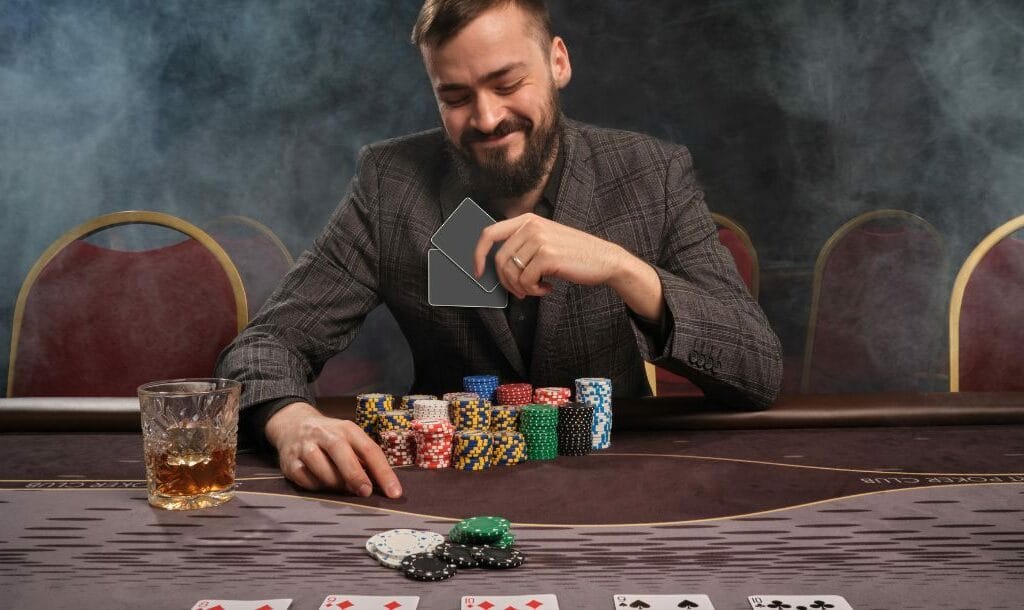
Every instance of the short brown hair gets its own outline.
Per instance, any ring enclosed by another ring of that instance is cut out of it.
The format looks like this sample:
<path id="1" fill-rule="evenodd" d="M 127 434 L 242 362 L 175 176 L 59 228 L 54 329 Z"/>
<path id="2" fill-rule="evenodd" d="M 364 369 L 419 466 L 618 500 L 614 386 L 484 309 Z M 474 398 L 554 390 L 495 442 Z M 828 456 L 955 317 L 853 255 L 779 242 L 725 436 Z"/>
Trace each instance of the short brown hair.
<path id="1" fill-rule="evenodd" d="M 473 20 L 491 8 L 513 5 L 527 13 L 534 22 L 536 32 L 543 48 L 548 49 L 553 36 L 549 11 L 544 0 L 425 0 L 412 31 L 411 42 L 417 46 L 439 46 L 451 39 Z"/>

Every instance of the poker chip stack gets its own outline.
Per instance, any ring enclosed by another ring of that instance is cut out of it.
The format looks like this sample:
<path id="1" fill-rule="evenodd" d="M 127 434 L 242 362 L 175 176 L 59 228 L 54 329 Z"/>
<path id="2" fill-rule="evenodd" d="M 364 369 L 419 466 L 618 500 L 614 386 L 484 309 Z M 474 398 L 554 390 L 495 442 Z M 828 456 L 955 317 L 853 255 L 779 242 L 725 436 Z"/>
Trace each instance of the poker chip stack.
<path id="1" fill-rule="evenodd" d="M 381 412 L 376 417 L 376 424 L 375 428 L 378 436 L 385 431 L 398 430 L 408 430 L 411 422 L 410 414 L 407 410 L 395 409 Z"/>
<path id="2" fill-rule="evenodd" d="M 445 400 L 433 399 L 418 399 L 413 402 L 412 414 L 413 420 L 430 420 L 434 419 L 449 420 L 449 402 Z"/>
<path id="3" fill-rule="evenodd" d="M 557 430 L 559 417 L 557 408 L 550 405 L 540 404 L 529 404 L 521 407 L 520 412 L 519 430 L 524 436 L 526 443 L 527 457 L 529 461 L 555 459 L 558 454 L 558 437 Z"/>
<path id="4" fill-rule="evenodd" d="M 357 396 L 357 404 L 355 417 L 355 421 L 366 434 L 373 437 L 376 431 L 376 424 L 378 415 L 393 408 L 393 396 L 389 394 L 375 393 L 361 394 Z"/>
<path id="5" fill-rule="evenodd" d="M 395 569 L 399 569 L 403 560 L 408 556 L 419 553 L 430 552 L 439 545 L 444 543 L 444 537 L 434 532 L 409 529 L 394 529 L 376 534 L 367 540 L 365 547 L 368 553 L 382 565 Z"/>
<path id="6" fill-rule="evenodd" d="M 527 444 L 523 434 L 513 430 L 506 430 L 492 433 L 491 465 L 495 466 L 519 464 L 527 459 Z"/>
<path id="7" fill-rule="evenodd" d="M 531 384 L 525 383 L 513 383 L 498 385 L 496 392 L 496 403 L 501 405 L 516 406 L 530 404 L 533 393 L 533 388 Z"/>
<path id="8" fill-rule="evenodd" d="M 490 429 L 492 432 L 517 431 L 518 415 L 518 410 L 515 406 L 493 405 L 491 409 Z"/>
<path id="9" fill-rule="evenodd" d="M 477 375 L 473 376 L 467 376 L 463 378 L 463 386 L 465 391 L 475 393 L 485 400 L 494 401 L 497 388 L 499 384 L 499 377 L 492 375 Z"/>
<path id="10" fill-rule="evenodd" d="M 413 395 L 406 395 L 401 397 L 400 408 L 406 410 L 411 410 L 413 407 L 413 403 L 417 400 L 425 399 L 430 400 L 435 400 L 438 398 L 434 395 L 420 394 L 415 394 Z"/>
<path id="11" fill-rule="evenodd" d="M 416 465 L 421 468 L 448 468 L 451 464 L 452 448 L 455 429 L 453 425 L 445 419 L 414 419 L 411 424 L 411 428 L 416 449 Z"/>
<path id="12" fill-rule="evenodd" d="M 461 397 L 451 400 L 451 419 L 457 430 L 480 430 L 485 431 L 489 430 L 491 422 L 491 404 L 488 400 L 481 398 L 469 398 Z"/>
<path id="13" fill-rule="evenodd" d="M 611 380 L 606 378 L 581 378 L 575 380 L 577 401 L 593 407 L 593 418 L 591 431 L 592 437 L 592 449 L 597 450 L 610 448 L 612 423 L 612 389 Z"/>
<path id="14" fill-rule="evenodd" d="M 534 389 L 533 402 L 539 404 L 549 404 L 557 407 L 571 402 L 571 389 L 563 387 L 543 387 Z"/>
<path id="15" fill-rule="evenodd" d="M 511 532 L 509 520 L 498 516 L 480 516 L 464 519 L 455 524 L 449 533 L 448 540 L 452 543 L 474 545 L 487 545 L 496 546 L 504 540 L 509 541 L 509 547 L 515 539 Z"/>
<path id="16" fill-rule="evenodd" d="M 381 431 L 379 441 L 388 462 L 392 467 L 414 465 L 416 456 L 414 433 L 411 429 L 393 429 Z"/>
<path id="17" fill-rule="evenodd" d="M 492 437 L 489 432 L 480 430 L 462 430 L 455 433 L 453 452 L 453 467 L 460 470 L 477 471 L 491 467 Z"/>
<path id="18" fill-rule="evenodd" d="M 594 413 L 593 407 L 582 403 L 571 402 L 558 408 L 558 422 L 557 426 L 558 446 L 558 454 L 564 456 L 582 456 L 590 453 L 592 444 L 592 421 Z"/>

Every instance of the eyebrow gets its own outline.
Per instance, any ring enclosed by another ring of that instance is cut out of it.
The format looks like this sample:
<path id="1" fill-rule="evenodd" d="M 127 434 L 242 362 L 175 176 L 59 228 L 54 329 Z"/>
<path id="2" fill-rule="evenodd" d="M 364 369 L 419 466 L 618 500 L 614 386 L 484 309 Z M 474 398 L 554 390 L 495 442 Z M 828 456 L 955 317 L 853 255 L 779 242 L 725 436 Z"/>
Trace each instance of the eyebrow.
<path id="1" fill-rule="evenodd" d="M 525 62 L 514 62 L 491 72 L 483 76 L 480 82 L 486 82 L 498 79 L 506 75 L 513 70 L 520 69 L 526 67 Z M 442 83 L 436 89 L 438 93 L 455 90 L 462 90 L 468 88 L 468 85 L 452 83 Z"/>

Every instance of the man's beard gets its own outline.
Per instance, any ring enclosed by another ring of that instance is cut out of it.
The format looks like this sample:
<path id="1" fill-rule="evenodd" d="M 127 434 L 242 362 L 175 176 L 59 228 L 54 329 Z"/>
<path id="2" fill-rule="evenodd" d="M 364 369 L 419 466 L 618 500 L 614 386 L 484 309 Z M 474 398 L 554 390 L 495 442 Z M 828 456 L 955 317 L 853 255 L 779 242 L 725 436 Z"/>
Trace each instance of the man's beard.
<path id="1" fill-rule="evenodd" d="M 448 139 L 447 143 L 454 166 L 460 177 L 470 188 L 472 194 L 484 203 L 519 197 L 536 188 L 544 177 L 547 168 L 557 149 L 556 144 L 561 125 L 561 112 L 559 106 L 557 89 L 553 87 L 540 125 L 514 114 L 500 122 L 489 135 L 472 128 L 466 131 L 460 140 L 461 147 L 457 147 Z M 508 161 L 508 146 L 480 150 L 478 156 L 472 153 L 472 143 L 493 136 L 503 136 L 518 131 L 522 132 L 525 142 L 524 151 L 516 161 Z"/>

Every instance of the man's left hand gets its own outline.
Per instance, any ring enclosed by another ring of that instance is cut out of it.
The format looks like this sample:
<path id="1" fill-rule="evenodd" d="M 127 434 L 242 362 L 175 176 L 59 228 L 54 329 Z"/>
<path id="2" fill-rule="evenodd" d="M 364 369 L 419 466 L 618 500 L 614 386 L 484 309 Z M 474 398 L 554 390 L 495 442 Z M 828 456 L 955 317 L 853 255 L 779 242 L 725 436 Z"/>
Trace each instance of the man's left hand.
<path id="1" fill-rule="evenodd" d="M 495 255 L 496 270 L 502 285 L 518 298 L 547 295 L 554 288 L 543 279 L 557 277 L 577 284 L 592 285 L 606 284 L 618 273 L 626 251 L 619 246 L 578 230 L 530 213 L 493 224 L 483 230 L 474 255 L 476 277 L 481 277 L 487 255 L 495 242 L 504 242 Z"/>

